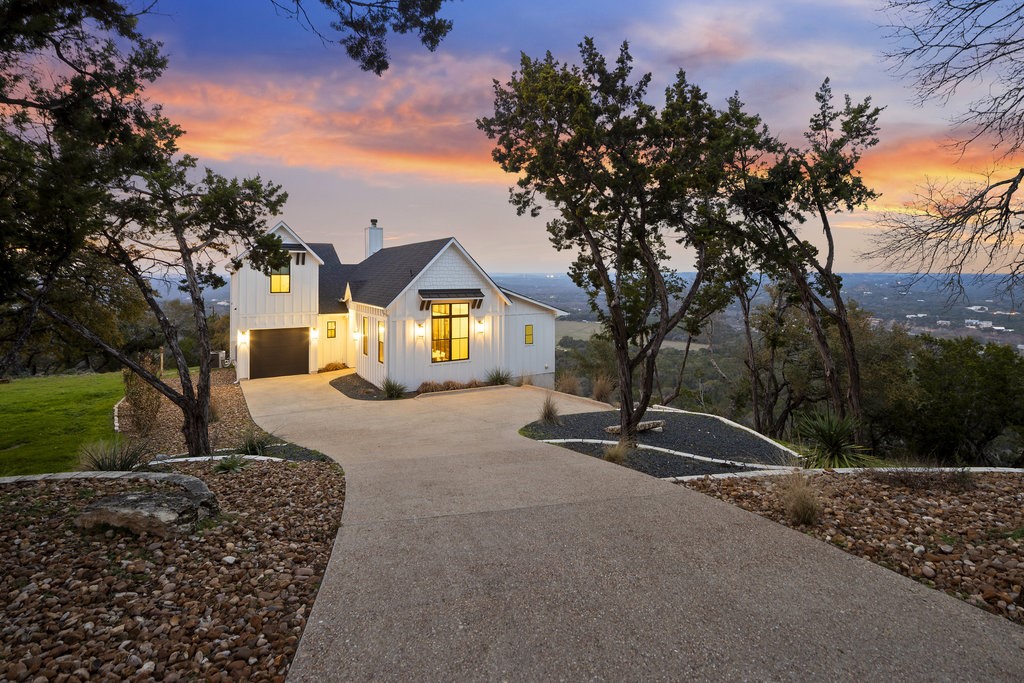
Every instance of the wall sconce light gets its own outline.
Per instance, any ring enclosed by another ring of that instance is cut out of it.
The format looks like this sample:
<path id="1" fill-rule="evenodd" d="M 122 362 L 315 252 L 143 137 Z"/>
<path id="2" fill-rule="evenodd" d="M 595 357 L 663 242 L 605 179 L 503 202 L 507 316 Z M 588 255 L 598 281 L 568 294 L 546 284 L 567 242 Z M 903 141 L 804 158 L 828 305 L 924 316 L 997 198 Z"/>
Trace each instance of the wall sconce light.
<path id="1" fill-rule="evenodd" d="M 359 341 L 361 338 L 361 332 L 357 331 L 355 331 L 352 336 L 354 341 Z"/>
<path id="2" fill-rule="evenodd" d="M 310 328 L 310 339 L 314 341 L 318 339 L 319 337 L 319 332 L 317 328 Z"/>
<path id="3" fill-rule="evenodd" d="M 249 340 L 249 335 L 248 331 L 239 331 L 237 334 L 237 343 L 240 345 L 248 344 Z"/>
<path id="4" fill-rule="evenodd" d="M 421 340 L 425 338 L 425 327 L 424 323 L 416 323 L 415 334 L 415 338 Z"/>
<path id="5" fill-rule="evenodd" d="M 481 319 L 476 319 L 476 334 L 483 334 L 485 330 L 485 322 Z"/>

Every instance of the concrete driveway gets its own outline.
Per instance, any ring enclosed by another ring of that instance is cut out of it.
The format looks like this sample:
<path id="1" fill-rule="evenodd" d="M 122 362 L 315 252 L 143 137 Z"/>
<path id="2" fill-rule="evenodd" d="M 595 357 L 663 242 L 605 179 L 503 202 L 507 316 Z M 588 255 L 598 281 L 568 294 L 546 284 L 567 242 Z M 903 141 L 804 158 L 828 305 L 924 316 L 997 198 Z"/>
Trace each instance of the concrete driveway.
<path id="1" fill-rule="evenodd" d="M 253 380 L 242 384 L 251 413 L 260 426 L 294 442 L 325 452 L 344 466 L 349 484 L 343 520 L 325 578 L 289 674 L 292 681 L 357 680 L 1019 680 L 1024 667 L 1024 629 L 799 533 L 695 492 L 583 455 L 520 437 L 518 428 L 539 416 L 544 390 L 506 387 L 391 402 L 352 401 L 327 385 L 334 374 Z M 600 409 L 595 403 L 557 394 L 562 413 Z"/>

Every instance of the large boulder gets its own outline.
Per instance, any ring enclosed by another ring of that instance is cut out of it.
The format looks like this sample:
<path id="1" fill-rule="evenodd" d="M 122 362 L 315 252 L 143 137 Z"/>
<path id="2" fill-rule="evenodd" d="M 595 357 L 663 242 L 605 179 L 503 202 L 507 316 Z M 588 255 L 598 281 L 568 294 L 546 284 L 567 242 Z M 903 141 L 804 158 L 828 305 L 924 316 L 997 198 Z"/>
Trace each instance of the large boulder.
<path id="1" fill-rule="evenodd" d="M 75 520 L 75 524 L 81 529 L 94 529 L 98 527 L 113 527 L 127 530 L 136 534 L 147 533 L 162 537 L 191 532 L 195 527 L 196 523 L 217 513 L 218 509 L 215 497 L 207 490 L 204 496 L 192 491 L 182 491 L 138 492 L 119 494 L 106 497 L 89 504 Z"/>

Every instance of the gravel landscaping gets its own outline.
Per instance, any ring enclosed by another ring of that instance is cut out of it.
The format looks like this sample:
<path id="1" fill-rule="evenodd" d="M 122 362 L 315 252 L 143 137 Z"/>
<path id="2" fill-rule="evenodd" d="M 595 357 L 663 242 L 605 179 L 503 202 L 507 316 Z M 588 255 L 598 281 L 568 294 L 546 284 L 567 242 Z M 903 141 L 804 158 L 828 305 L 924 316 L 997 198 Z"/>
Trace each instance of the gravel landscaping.
<path id="1" fill-rule="evenodd" d="M 284 680 L 320 583 L 341 518 L 346 483 L 339 467 L 326 461 L 249 463 L 242 471 L 214 475 L 211 463 L 172 463 L 161 466 L 203 479 L 217 498 L 222 512 L 191 535 L 165 538 L 114 531 L 82 532 L 72 524 L 80 509 L 100 496 L 130 491 L 156 491 L 168 485 L 138 481 L 77 480 L 0 485 L 0 598 L 0 679 L 13 680 L 204 680 Z"/>
<path id="2" fill-rule="evenodd" d="M 638 444 L 657 447 L 708 458 L 759 465 L 787 465 L 791 459 L 791 455 L 768 440 L 710 416 L 686 413 L 648 411 L 644 420 L 665 420 L 663 432 L 647 431 L 639 433 Z M 560 416 L 558 425 L 546 424 L 538 420 L 524 427 L 520 433 L 538 440 L 563 439 L 584 439 L 616 441 L 618 436 L 604 432 L 604 427 L 620 424 L 618 411 L 607 411 L 564 415 Z M 641 448 L 631 451 L 621 464 L 656 477 L 672 477 L 745 471 L 742 467 L 718 464 L 659 452 Z M 598 457 L 604 457 L 605 446 L 598 444 L 562 443 L 557 445 Z"/>
<path id="3" fill-rule="evenodd" d="M 842 549 L 1024 625 L 1024 473 L 911 472 L 897 469 L 855 474 L 817 473 L 809 478 L 819 504 L 818 521 L 811 525 L 792 524 L 786 513 L 786 476 L 689 480 L 684 485 L 815 536 Z"/>

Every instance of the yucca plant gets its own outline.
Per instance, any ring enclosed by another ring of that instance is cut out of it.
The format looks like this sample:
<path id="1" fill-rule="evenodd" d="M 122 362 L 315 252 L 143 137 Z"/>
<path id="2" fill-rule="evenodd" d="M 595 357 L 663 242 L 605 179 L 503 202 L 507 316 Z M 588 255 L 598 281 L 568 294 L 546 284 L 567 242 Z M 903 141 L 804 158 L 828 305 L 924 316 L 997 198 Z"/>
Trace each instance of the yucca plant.
<path id="1" fill-rule="evenodd" d="M 99 441 L 83 445 L 80 449 L 80 470 L 87 471 L 130 471 L 147 461 L 147 449 L 144 443 L 116 438 L 109 440 Z"/>
<path id="2" fill-rule="evenodd" d="M 512 376 L 510 371 L 499 367 L 489 371 L 486 376 L 486 383 L 489 385 L 505 385 L 510 384 L 512 380 Z"/>
<path id="3" fill-rule="evenodd" d="M 871 455 L 866 448 L 856 443 L 855 439 L 856 425 L 853 419 L 846 417 L 840 417 L 828 412 L 818 412 L 802 418 L 796 425 L 796 433 L 801 440 L 806 457 L 805 468 L 848 468 L 877 466 L 880 462 Z"/>
<path id="4" fill-rule="evenodd" d="M 214 472 L 220 474 L 240 472 L 246 466 L 247 462 L 242 454 L 236 453 L 221 459 L 217 461 L 213 468 Z"/>
<path id="5" fill-rule="evenodd" d="M 390 400 L 399 399 L 403 397 L 407 390 L 405 385 L 389 377 L 386 377 L 382 384 L 381 388 L 386 399 Z"/>

